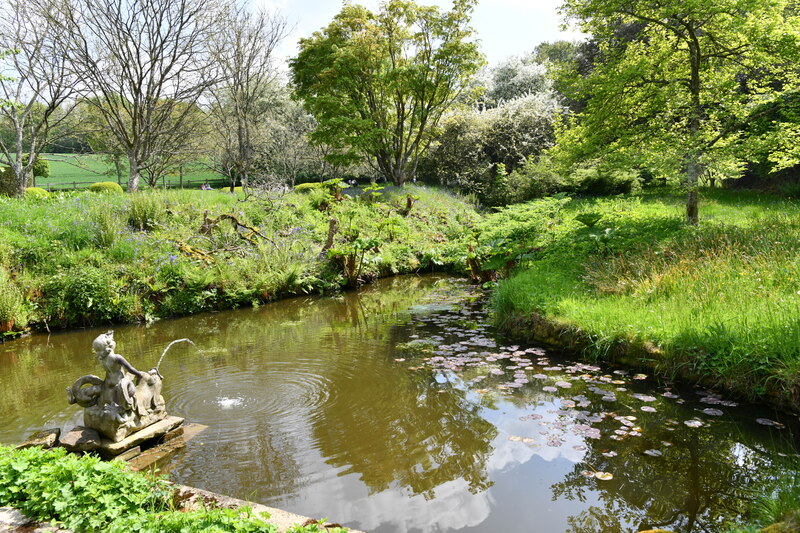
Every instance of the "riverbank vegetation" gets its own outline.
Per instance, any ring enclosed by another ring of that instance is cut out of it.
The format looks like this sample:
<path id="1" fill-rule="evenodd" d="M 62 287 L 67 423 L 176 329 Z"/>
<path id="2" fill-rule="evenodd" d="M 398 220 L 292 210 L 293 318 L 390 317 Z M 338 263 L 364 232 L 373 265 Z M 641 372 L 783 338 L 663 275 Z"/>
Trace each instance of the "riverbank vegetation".
<path id="1" fill-rule="evenodd" d="M 608 198 L 549 198 L 505 208 L 482 221 L 481 244 L 475 251 L 473 263 L 498 269 L 515 266 L 510 276 L 498 284 L 493 301 L 500 324 L 523 335 L 539 319 L 556 326 L 539 329 L 581 348 L 586 356 L 612 360 L 623 356 L 635 365 L 655 366 L 668 375 L 684 374 L 754 397 L 777 393 L 784 404 L 796 405 L 800 388 L 800 321 L 799 208 L 793 200 L 763 194 L 709 190 L 703 192 L 704 223 L 699 227 L 686 226 L 681 220 L 681 192 L 661 189 L 641 194 Z"/>
<path id="2" fill-rule="evenodd" d="M 245 195 L 213 191 L 154 191 L 137 195 L 80 193 L 56 195 L 43 199 L 0 199 L 0 277 L 0 324 L 6 330 L 58 328 L 138 321 L 258 304 L 286 296 L 326 292 L 354 286 L 379 276 L 430 270 L 458 270 L 463 263 L 461 243 L 477 216 L 472 204 L 445 192 L 410 186 L 401 191 L 373 189 L 356 198 L 343 194 L 340 182 L 305 187 L 300 192 Z"/>
<path id="3" fill-rule="evenodd" d="M 249 508 L 233 509 L 205 506 L 194 509 L 183 509 L 173 496 L 173 488 L 166 479 L 132 472 L 120 461 L 103 462 L 94 454 L 80 457 L 67 453 L 62 447 L 47 451 L 37 448 L 19 450 L 0 445 L 0 506 L 9 506 L 36 520 L 53 522 L 78 532 L 92 532 L 97 531 L 154 533 L 207 531 L 253 533 L 275 533 L 278 529 L 269 522 L 269 516 L 255 516 Z M 310 533 L 319 530 L 317 526 L 298 526 L 291 528 L 290 533 Z M 333 528 L 325 530 L 337 533 L 347 532 L 345 528 Z"/>

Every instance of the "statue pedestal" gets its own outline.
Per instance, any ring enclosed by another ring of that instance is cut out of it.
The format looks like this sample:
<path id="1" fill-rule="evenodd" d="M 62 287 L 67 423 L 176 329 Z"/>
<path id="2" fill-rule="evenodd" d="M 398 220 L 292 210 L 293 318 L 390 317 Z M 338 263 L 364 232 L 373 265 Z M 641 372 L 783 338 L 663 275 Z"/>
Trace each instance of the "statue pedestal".
<path id="1" fill-rule="evenodd" d="M 60 437 L 59 444 L 72 452 L 96 452 L 105 458 L 114 458 L 130 449 L 150 441 L 155 441 L 182 424 L 185 420 L 181 417 L 169 416 L 164 419 L 131 434 L 121 440 L 116 442 L 101 436 L 97 430 L 80 426 L 75 427 L 72 431 Z"/>

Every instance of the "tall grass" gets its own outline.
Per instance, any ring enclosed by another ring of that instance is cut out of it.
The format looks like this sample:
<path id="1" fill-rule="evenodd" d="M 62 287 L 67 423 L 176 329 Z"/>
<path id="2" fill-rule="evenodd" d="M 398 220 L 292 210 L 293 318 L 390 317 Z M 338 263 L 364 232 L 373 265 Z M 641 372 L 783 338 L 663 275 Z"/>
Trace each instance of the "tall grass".
<path id="1" fill-rule="evenodd" d="M 800 209 L 796 203 L 766 196 L 718 191 L 707 192 L 701 212 L 707 215 L 699 228 L 685 227 L 680 220 L 681 197 L 674 195 L 564 201 L 547 219 L 538 221 L 531 243 L 541 248 L 509 279 L 500 283 L 493 302 L 500 321 L 535 313 L 580 331 L 587 340 L 590 355 L 605 356 L 619 343 L 655 345 L 659 365 L 709 379 L 758 396 L 774 389 L 793 397 L 800 386 Z M 598 224 L 592 229 L 574 219 L 578 214 L 590 212 L 602 215 Z M 508 213 L 493 216 L 485 222 L 496 235 L 504 227 L 492 221 L 510 217 Z M 519 234 L 517 227 L 508 227 L 508 233 Z"/>

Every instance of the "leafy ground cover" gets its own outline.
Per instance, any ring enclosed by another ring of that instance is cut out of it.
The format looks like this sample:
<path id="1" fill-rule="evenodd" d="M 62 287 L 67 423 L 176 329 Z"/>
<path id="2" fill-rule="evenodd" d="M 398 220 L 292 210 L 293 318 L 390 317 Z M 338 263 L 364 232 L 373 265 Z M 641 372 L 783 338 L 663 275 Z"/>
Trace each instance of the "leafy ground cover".
<path id="1" fill-rule="evenodd" d="M 644 194 L 600 199 L 551 198 L 509 207 L 490 216 L 480 224 L 480 243 L 472 257 L 485 270 L 507 267 L 512 275 L 499 283 L 493 301 L 498 322 L 517 333 L 537 323 L 553 335 L 578 341 L 572 343 L 592 357 L 610 359 L 633 354 L 634 364 L 657 367 L 666 373 L 691 375 L 753 397 L 777 394 L 783 404 L 797 405 L 800 392 L 800 209 L 795 201 L 762 194 L 709 190 L 703 193 L 701 209 L 704 219 L 699 227 L 688 227 L 682 222 L 683 198 L 677 191 L 663 190 Z"/>
<path id="2" fill-rule="evenodd" d="M 198 531 L 254 533 L 258 532 L 273 533 L 277 531 L 276 527 L 268 522 L 269 516 L 255 516 L 250 508 L 234 509 L 209 507 L 192 510 L 176 507 L 171 486 L 165 479 L 132 472 L 120 461 L 105 462 L 92 455 L 77 457 L 60 448 L 49 451 L 33 448 L 21 450 L 0 446 L 0 506 L 12 506 L 32 518 L 44 521 L 53 521 L 77 532 L 137 532 L 146 533 L 177 532 L 188 533 Z M 319 530 L 317 526 L 298 526 L 289 533 L 312 533 Z M 345 533 L 347 529 L 333 528 L 332 533 Z"/>
<path id="3" fill-rule="evenodd" d="M 479 217 L 470 204 L 447 193 L 415 186 L 387 194 L 375 190 L 357 199 L 342 195 L 337 185 L 317 186 L 283 196 L 259 196 L 245 199 L 243 195 L 211 191 L 149 191 L 134 195 L 79 193 L 60 194 L 48 199 L 0 199 L 0 331 L 72 327 L 108 323 L 138 321 L 257 304 L 286 296 L 326 292 L 354 286 L 379 276 L 428 270 L 458 269 L 463 262 L 465 235 Z"/>

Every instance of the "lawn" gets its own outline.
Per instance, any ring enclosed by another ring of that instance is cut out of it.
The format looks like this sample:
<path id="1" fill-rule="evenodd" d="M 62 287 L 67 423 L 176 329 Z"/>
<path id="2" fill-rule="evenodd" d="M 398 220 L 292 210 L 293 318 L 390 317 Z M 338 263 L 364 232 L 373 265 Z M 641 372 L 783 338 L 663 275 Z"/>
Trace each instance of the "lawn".
<path id="1" fill-rule="evenodd" d="M 117 181 L 117 176 L 113 161 L 103 155 L 89 154 L 42 154 L 42 157 L 50 162 L 50 178 L 36 178 L 36 186 L 53 189 L 86 189 L 90 183 L 101 181 Z M 182 184 L 184 188 L 198 188 L 207 181 L 216 187 L 223 187 L 227 181 L 225 177 L 211 170 L 199 161 L 186 166 Z M 166 176 L 167 187 L 173 188 L 181 186 L 181 180 L 178 174 Z M 121 180 L 124 187 L 128 177 L 127 160 L 123 160 L 123 164 Z"/>

